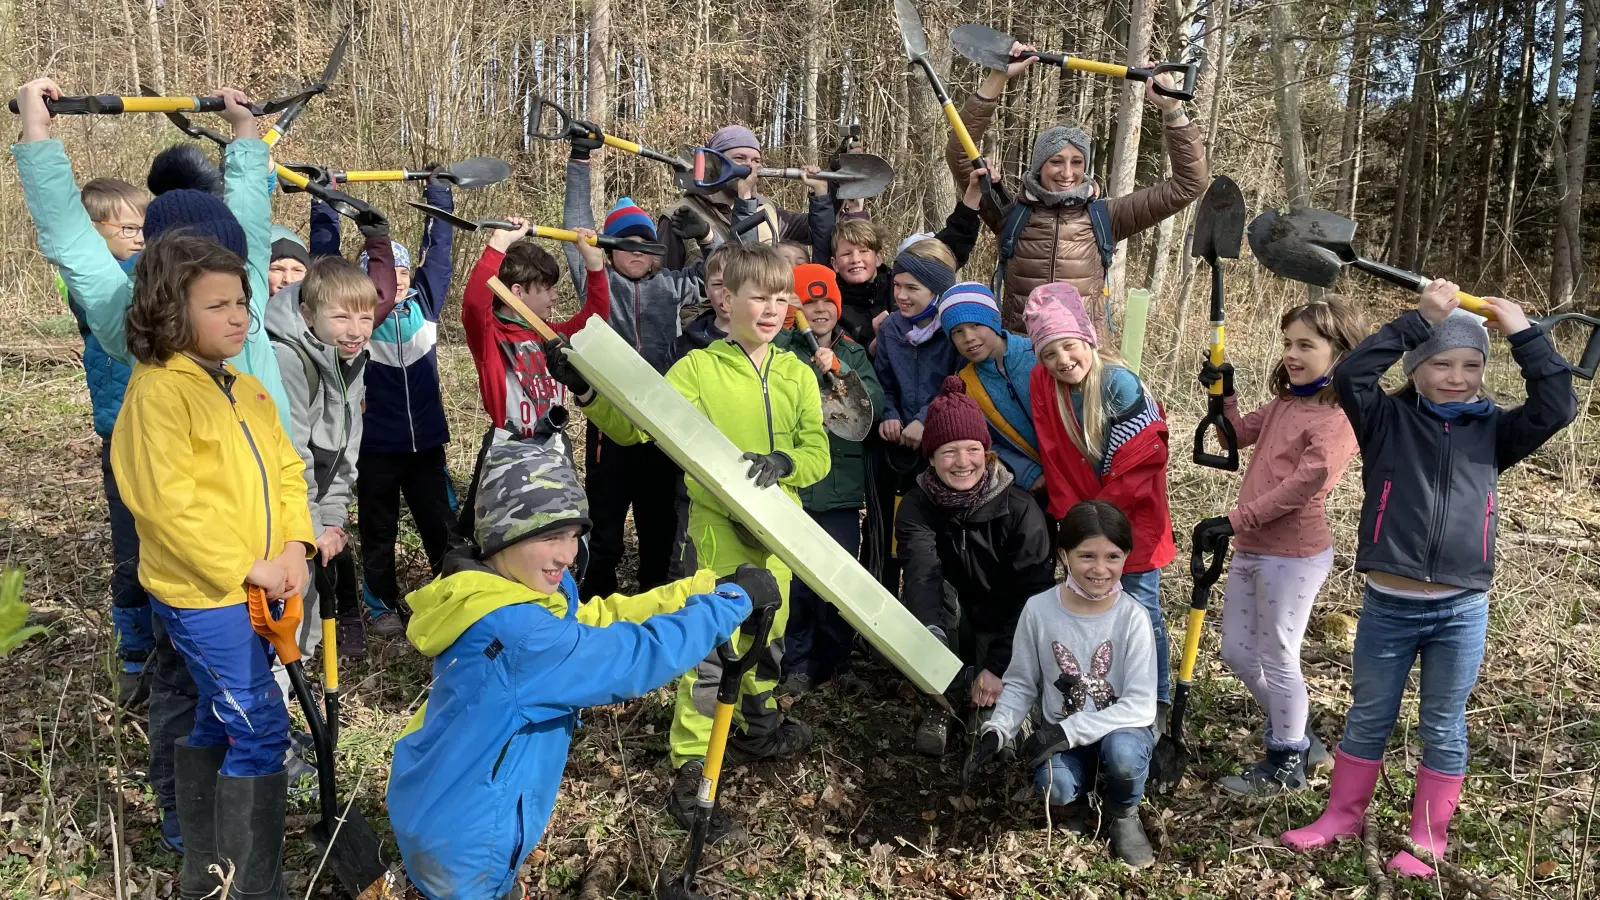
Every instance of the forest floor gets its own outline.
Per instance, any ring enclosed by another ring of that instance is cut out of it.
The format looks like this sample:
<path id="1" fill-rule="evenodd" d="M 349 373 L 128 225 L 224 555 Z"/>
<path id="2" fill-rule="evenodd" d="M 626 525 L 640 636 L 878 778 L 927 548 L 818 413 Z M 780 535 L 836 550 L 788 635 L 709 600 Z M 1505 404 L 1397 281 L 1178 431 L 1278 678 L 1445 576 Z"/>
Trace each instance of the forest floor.
<path id="1" fill-rule="evenodd" d="M 923 702 L 896 671 L 862 657 L 852 678 L 794 700 L 789 711 L 817 728 L 817 742 L 800 758 L 726 772 L 721 802 L 755 835 L 752 844 L 708 857 L 701 888 L 715 897 L 998 897 L 1364 898 L 1381 896 L 1354 844 L 1302 858 L 1277 846 L 1276 835 L 1319 814 L 1327 779 L 1294 797 L 1252 803 L 1225 797 L 1210 783 L 1258 754 L 1260 713 L 1217 659 L 1217 615 L 1207 620 L 1187 734 L 1197 760 L 1176 795 L 1149 799 L 1144 812 L 1160 858 L 1155 868 L 1135 874 L 1111 859 L 1103 842 L 1047 829 L 1020 765 L 961 793 L 962 740 L 942 759 L 919 758 L 910 747 Z M 25 569 L 33 619 L 50 627 L 0 664 L 0 897 L 156 898 L 174 896 L 178 858 L 160 851 L 142 725 L 114 710 L 107 581 L 109 546 L 94 433 L 74 335 L 41 302 L 0 327 L 0 560 Z M 1600 619 L 1600 505 L 1595 499 L 1594 422 L 1586 411 L 1579 424 L 1504 478 L 1499 563 L 1486 660 L 1470 706 L 1471 772 L 1452 834 L 1451 859 L 1512 897 L 1575 898 L 1600 896 L 1600 854 L 1594 835 L 1600 720 L 1596 626 Z M 533 896 L 644 897 L 659 871 L 677 867 L 687 838 L 664 810 L 671 694 L 666 688 L 634 702 L 584 713 L 553 820 L 523 873 Z M 426 693 L 430 666 L 408 644 L 374 640 L 367 660 L 346 666 L 339 775 L 370 821 L 387 832 L 383 793 L 392 741 Z M 1351 569 L 1360 481 L 1353 470 L 1330 504 L 1338 556 L 1304 652 L 1316 728 L 1330 746 L 1337 740 L 1349 696 L 1351 623 L 1359 609 L 1359 579 Z M 1186 363 L 1174 368 L 1151 351 L 1144 369 L 1173 422 L 1172 505 L 1181 542 L 1196 519 L 1226 511 L 1238 476 L 1200 470 L 1187 461 L 1189 435 L 1200 409 Z M 459 482 L 467 477 L 482 420 L 472 367 L 457 329 L 446 326 L 441 353 L 452 425 L 451 466 Z M 1375 809 L 1384 837 L 1404 832 L 1418 751 L 1415 692 L 1408 693 Z M 1245 404 L 1256 398 L 1276 355 L 1271 305 L 1229 323 Z M 292 806 L 287 851 L 293 897 L 335 895 L 302 834 L 316 811 Z M 1161 587 L 1175 647 L 1180 647 L 1189 587 L 1186 566 L 1172 565 Z M 1396 882 L 1395 897 L 1461 896 L 1450 883 Z M 427 577 L 420 547 L 408 525 L 403 557 L 413 587 Z M 1497 397 L 1521 396 L 1502 348 L 1492 366 Z M 1578 383 L 1585 410 L 1592 398 L 1588 383 Z"/>

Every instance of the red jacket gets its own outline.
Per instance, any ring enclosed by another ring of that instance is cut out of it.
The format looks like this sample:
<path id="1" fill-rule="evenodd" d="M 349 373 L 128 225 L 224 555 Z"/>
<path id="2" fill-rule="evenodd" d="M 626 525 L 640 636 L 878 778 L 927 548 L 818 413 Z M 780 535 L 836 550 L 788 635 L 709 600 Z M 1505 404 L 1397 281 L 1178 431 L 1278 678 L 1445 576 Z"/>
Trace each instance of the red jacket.
<path id="1" fill-rule="evenodd" d="M 564 404 L 566 389 L 549 375 L 540 336 L 532 330 L 506 321 L 494 315 L 495 296 L 488 286 L 489 278 L 497 275 L 505 254 L 491 247 L 486 247 L 470 275 L 463 297 L 462 319 L 469 347 L 477 369 L 483 406 L 494 424 L 530 437 L 537 422 L 551 407 Z M 607 278 L 588 278 L 585 302 L 577 315 L 563 322 L 548 322 L 553 332 L 570 337 L 595 315 L 604 320 L 610 309 L 609 283 Z"/>
<path id="2" fill-rule="evenodd" d="M 1176 556 L 1169 508 L 1166 469 L 1168 458 L 1168 430 L 1160 406 L 1142 391 L 1136 405 L 1110 424 L 1114 446 L 1110 452 L 1110 467 L 1103 480 L 1094 464 L 1085 458 L 1069 437 L 1057 407 L 1055 379 L 1044 366 L 1035 367 L 1030 376 L 1031 407 L 1049 495 L 1051 517 L 1059 521 L 1074 504 L 1088 500 L 1106 500 L 1117 506 L 1130 519 L 1135 543 L 1124 568 L 1131 574 L 1162 568 Z"/>

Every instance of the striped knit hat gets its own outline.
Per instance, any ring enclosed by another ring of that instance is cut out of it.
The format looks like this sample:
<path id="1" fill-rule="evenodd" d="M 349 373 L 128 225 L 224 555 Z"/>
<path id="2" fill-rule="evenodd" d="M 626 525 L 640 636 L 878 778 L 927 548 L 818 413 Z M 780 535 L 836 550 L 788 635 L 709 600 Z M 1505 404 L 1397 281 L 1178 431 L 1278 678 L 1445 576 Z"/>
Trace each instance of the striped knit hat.
<path id="1" fill-rule="evenodd" d="M 958 283 L 945 292 L 938 302 L 940 320 L 947 337 L 956 326 L 965 323 L 984 325 L 1001 335 L 1005 334 L 1000 312 L 993 293 L 990 288 L 980 283 L 971 281 Z"/>
<path id="2" fill-rule="evenodd" d="M 619 199 L 605 220 L 603 233 L 607 236 L 620 238 L 635 237 L 654 242 L 656 238 L 656 230 L 650 217 L 627 196 Z"/>

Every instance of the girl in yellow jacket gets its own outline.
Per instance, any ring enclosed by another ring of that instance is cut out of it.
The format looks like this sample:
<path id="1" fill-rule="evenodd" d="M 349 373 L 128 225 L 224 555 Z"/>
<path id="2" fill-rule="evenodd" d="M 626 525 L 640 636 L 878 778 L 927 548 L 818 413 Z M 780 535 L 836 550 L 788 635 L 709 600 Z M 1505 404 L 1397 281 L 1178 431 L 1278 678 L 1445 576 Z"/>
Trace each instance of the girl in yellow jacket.
<path id="1" fill-rule="evenodd" d="M 134 296 L 127 317 L 127 345 L 137 361 L 112 438 L 112 465 L 141 540 L 140 581 L 156 602 L 152 608 L 193 676 L 199 690 L 194 729 L 175 745 L 177 812 L 187 848 L 180 883 L 182 897 L 203 897 L 219 884 L 209 868 L 221 858 L 233 861 L 235 895 L 278 897 L 282 892 L 281 861 L 289 719 L 271 670 L 270 645 L 253 631 L 246 603 L 248 586 L 258 587 L 272 600 L 300 594 L 308 579 L 307 558 L 315 549 L 301 461 L 262 382 L 224 362 L 240 352 L 251 322 L 248 272 L 231 244 L 244 242 L 231 227 L 206 229 L 215 239 L 189 231 L 163 235 L 149 245 L 136 263 Z"/>

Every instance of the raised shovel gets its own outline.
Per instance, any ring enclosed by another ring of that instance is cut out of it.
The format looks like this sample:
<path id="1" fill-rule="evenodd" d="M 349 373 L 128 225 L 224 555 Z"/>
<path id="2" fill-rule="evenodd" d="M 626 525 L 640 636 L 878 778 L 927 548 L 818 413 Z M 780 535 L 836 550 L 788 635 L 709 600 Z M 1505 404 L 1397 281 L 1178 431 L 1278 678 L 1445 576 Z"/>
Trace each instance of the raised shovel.
<path id="1" fill-rule="evenodd" d="M 323 184 L 419 181 L 434 178 L 447 182 L 459 189 L 475 189 L 499 183 L 511 176 L 510 166 L 498 157 L 481 156 L 433 169 L 353 170 L 343 171 L 312 164 L 285 163 L 284 167 Z"/>
<path id="2" fill-rule="evenodd" d="M 531 135 L 542 140 L 553 141 L 583 138 L 600 141 L 606 145 L 669 166 L 677 172 L 689 172 L 690 164 L 686 159 L 657 151 L 638 143 L 605 132 L 595 123 L 574 117 L 562 106 L 545 98 L 537 96 L 532 99 L 533 105 L 530 117 L 535 129 Z"/>
<path id="3" fill-rule="evenodd" d="M 988 165 L 966 127 L 940 76 L 928 57 L 928 47 L 925 29 L 913 0 L 894 0 L 896 20 L 903 39 L 903 48 L 910 64 L 922 69 L 939 103 L 951 129 L 974 168 L 988 170 Z M 1006 202 L 993 183 L 988 174 L 982 176 L 982 192 L 997 209 L 1004 209 Z"/>
<path id="4" fill-rule="evenodd" d="M 1193 228 L 1192 256 L 1206 260 L 1211 272 L 1210 324 L 1211 328 L 1210 361 L 1213 366 L 1221 366 L 1225 360 L 1224 281 L 1219 259 L 1239 259 L 1247 210 L 1241 190 L 1230 177 L 1222 175 L 1216 177 L 1198 203 Z M 1238 443 L 1234 428 L 1225 415 L 1222 383 L 1220 379 L 1209 389 L 1207 412 L 1196 429 L 1193 458 L 1197 465 L 1237 472 L 1239 465 Z M 1206 434 L 1214 428 L 1219 431 L 1225 446 L 1222 454 L 1212 454 L 1205 449 Z"/>
<path id="5" fill-rule="evenodd" d="M 474 231 L 481 229 L 506 230 L 516 230 L 518 226 L 508 221 L 494 219 L 470 220 L 434 206 L 414 201 L 407 201 L 409 205 L 428 216 L 445 222 L 461 230 Z M 636 238 L 621 238 L 598 234 L 587 241 L 603 249 L 636 252 L 660 256 L 665 254 L 666 249 L 662 244 L 642 241 Z M 580 239 L 576 231 L 543 226 L 534 226 L 529 230 L 534 236 L 576 244 Z"/>
<path id="6" fill-rule="evenodd" d="M 1275 275 L 1297 281 L 1332 288 L 1343 268 L 1350 267 L 1410 291 L 1421 293 L 1432 280 L 1428 277 L 1360 256 L 1354 248 L 1356 221 L 1316 208 L 1292 208 L 1286 211 L 1270 208 L 1251 221 L 1246 232 L 1255 259 Z M 1574 375 L 1592 381 L 1600 364 L 1600 318 L 1580 313 L 1565 313 L 1529 319 L 1547 332 L 1563 321 L 1577 321 L 1591 328 L 1578 364 L 1567 363 Z M 1493 310 L 1478 296 L 1458 291 L 1461 308 L 1486 318 L 1494 318 Z"/>
<path id="7" fill-rule="evenodd" d="M 838 155 L 836 168 L 817 171 L 813 177 L 835 186 L 834 195 L 843 200 L 871 198 L 879 195 L 893 183 L 895 173 L 891 165 L 881 157 L 868 153 L 857 152 Z M 735 163 L 721 152 L 705 147 L 699 147 L 694 150 L 693 176 L 695 187 L 713 190 L 750 175 L 750 166 Z M 762 167 L 758 171 L 759 177 L 799 180 L 805 176 L 801 168 Z"/>
<path id="8" fill-rule="evenodd" d="M 823 423 L 827 431 L 843 440 L 855 442 L 863 441 L 870 432 L 874 416 L 870 396 L 856 371 L 852 370 L 841 376 L 830 372 L 822 373 L 820 379 Z M 802 306 L 796 308 L 796 323 L 814 357 L 820 347 L 816 336 L 811 330 Z M 808 299 L 801 297 L 802 304 Z"/>
<path id="9" fill-rule="evenodd" d="M 991 70 L 1005 71 L 1009 65 L 1031 57 L 1043 63 L 1066 69 L 1133 81 L 1150 82 L 1156 94 L 1186 101 L 1193 100 L 1200 61 L 1166 62 L 1143 68 L 1084 59 L 1063 54 L 1039 51 L 1029 51 L 1017 57 L 1011 57 L 1011 48 L 1017 41 L 1011 36 L 985 25 L 972 24 L 956 27 L 950 34 L 951 45 L 960 55 Z M 1181 73 L 1184 79 L 1179 87 L 1170 87 L 1155 76 L 1169 72 Z"/>

